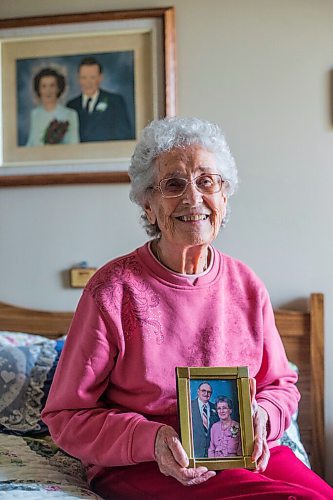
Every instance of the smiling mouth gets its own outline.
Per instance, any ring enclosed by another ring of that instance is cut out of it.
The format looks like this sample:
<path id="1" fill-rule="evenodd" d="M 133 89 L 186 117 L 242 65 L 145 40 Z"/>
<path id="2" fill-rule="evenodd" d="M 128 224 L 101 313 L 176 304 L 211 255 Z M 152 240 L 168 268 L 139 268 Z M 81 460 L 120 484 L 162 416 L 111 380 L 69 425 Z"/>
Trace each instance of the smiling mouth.
<path id="1" fill-rule="evenodd" d="M 207 214 L 203 214 L 201 215 L 191 215 L 185 216 L 187 215 L 176 217 L 176 219 L 185 222 L 193 222 L 205 220 L 210 216 Z"/>

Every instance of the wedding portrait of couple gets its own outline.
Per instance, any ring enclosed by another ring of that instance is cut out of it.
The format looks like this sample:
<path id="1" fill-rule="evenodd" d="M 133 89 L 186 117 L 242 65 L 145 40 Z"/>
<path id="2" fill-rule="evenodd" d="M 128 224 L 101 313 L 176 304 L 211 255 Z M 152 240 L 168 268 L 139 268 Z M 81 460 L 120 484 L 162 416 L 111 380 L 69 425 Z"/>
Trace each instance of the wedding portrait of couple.
<path id="1" fill-rule="evenodd" d="M 135 123 L 134 65 L 134 51 L 115 51 L 114 52 L 93 54 L 79 54 L 67 56 L 21 59 L 16 60 L 17 86 L 17 109 L 18 119 L 17 142 L 18 146 L 34 147 L 38 146 L 62 144 L 75 144 L 91 142 L 132 140 L 136 138 Z"/>
<path id="2" fill-rule="evenodd" d="M 191 411 L 193 442 L 194 454 L 195 458 L 225 458 L 238 456 L 242 456 L 242 451 L 241 428 L 239 422 L 239 414 L 237 394 L 237 390 L 233 381 L 201 380 L 191 381 Z"/>

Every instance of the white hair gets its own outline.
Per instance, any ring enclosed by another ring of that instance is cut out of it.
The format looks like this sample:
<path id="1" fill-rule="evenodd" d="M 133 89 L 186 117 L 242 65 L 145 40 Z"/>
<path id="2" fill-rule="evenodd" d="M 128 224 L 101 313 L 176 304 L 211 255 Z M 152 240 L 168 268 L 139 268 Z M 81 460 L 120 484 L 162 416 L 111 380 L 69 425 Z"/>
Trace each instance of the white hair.
<path id="1" fill-rule="evenodd" d="M 148 235 L 157 237 L 161 234 L 157 224 L 149 223 L 144 210 L 145 203 L 156 181 L 155 161 L 158 156 L 175 148 L 182 148 L 193 145 L 197 145 L 213 153 L 217 161 L 217 168 L 223 179 L 227 181 L 228 186 L 225 192 L 229 198 L 236 191 L 238 183 L 237 170 L 234 159 L 223 134 L 219 126 L 210 122 L 196 118 L 186 118 L 172 117 L 153 121 L 143 129 L 137 145 L 134 151 L 129 169 L 129 174 L 131 181 L 130 199 L 141 207 L 143 211 L 141 217 Z M 222 227 L 226 223 L 230 213 L 230 208 L 228 203 L 226 215 L 222 222 Z"/>

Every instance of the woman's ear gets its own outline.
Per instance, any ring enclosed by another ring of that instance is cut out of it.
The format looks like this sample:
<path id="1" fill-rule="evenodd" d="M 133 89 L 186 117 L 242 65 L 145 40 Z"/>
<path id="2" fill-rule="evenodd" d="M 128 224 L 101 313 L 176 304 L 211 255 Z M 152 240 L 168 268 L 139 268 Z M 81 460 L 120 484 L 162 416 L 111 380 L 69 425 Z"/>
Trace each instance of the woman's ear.
<path id="1" fill-rule="evenodd" d="M 150 202 L 147 200 L 145 203 L 144 208 L 147 218 L 150 224 L 155 224 L 157 220 L 157 218 L 155 212 L 152 208 Z"/>
<path id="2" fill-rule="evenodd" d="M 228 200 L 227 196 L 225 194 L 221 195 L 223 196 L 223 201 L 224 203 L 222 213 L 222 219 L 226 216 Z"/>
<path id="3" fill-rule="evenodd" d="M 224 206 L 225 212 L 227 207 L 228 202 L 228 198 L 226 194 L 223 194 Z"/>

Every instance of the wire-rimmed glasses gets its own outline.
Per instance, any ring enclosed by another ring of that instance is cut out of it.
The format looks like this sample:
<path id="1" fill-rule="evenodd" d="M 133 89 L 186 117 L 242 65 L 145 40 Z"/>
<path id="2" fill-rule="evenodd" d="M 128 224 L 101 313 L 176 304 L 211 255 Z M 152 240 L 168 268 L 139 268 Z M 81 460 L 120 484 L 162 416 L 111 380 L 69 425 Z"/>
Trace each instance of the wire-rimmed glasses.
<path id="1" fill-rule="evenodd" d="M 209 195 L 217 193 L 221 191 L 223 184 L 228 185 L 228 181 L 224 180 L 220 174 L 204 173 L 206 174 L 201 174 L 191 180 L 179 177 L 172 177 L 163 179 L 153 188 L 159 190 L 164 198 L 172 198 L 182 196 L 186 191 L 188 184 L 194 184 L 197 190 L 203 194 Z"/>

